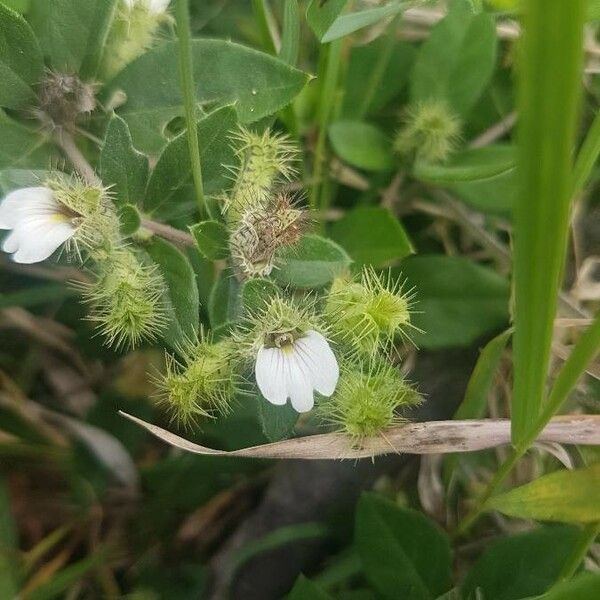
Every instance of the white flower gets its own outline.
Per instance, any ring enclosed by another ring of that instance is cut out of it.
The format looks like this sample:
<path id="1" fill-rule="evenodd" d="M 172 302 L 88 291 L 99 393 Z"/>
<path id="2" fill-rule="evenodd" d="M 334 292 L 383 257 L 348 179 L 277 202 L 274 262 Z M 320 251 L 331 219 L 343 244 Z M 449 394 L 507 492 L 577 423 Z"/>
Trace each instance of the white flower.
<path id="1" fill-rule="evenodd" d="M 299 412 L 306 412 L 312 409 L 314 404 L 313 389 L 325 396 L 331 396 L 336 388 L 339 376 L 339 368 L 336 358 L 327 341 L 321 334 L 309 329 L 303 337 L 293 340 L 291 335 L 279 335 L 275 346 L 267 348 L 263 345 L 258 351 L 255 368 L 256 381 L 261 392 L 268 401 L 276 405 L 284 405 L 289 397 L 294 409 Z"/>
<path id="2" fill-rule="evenodd" d="M 141 4 L 145 5 L 149 12 L 156 14 L 160 14 L 165 13 L 169 5 L 170 0 L 123 0 L 125 5 L 127 9 L 132 10 L 136 4 Z"/>
<path id="3" fill-rule="evenodd" d="M 10 193 L 0 202 L 0 229 L 11 230 L 2 245 L 2 250 L 13 255 L 12 257 L 15 262 L 28 264 L 42 261 L 46 259 L 62 244 L 71 238 L 77 232 L 70 219 L 55 198 L 51 190 L 45 187 L 33 187 L 16 190 Z"/>

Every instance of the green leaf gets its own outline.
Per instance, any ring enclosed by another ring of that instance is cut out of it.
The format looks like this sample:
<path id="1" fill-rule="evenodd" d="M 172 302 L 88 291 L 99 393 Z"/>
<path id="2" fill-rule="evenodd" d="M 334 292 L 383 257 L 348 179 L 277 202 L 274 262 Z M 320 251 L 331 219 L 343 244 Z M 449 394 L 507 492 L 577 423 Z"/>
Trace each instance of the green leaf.
<path id="1" fill-rule="evenodd" d="M 62 284 L 50 283 L 52 284 L 34 285 L 21 289 L 21 290 L 8 293 L 0 293 L 0 310 L 12 306 L 29 307 L 63 301 L 67 298 L 77 295 L 77 291 L 72 287 Z"/>
<path id="2" fill-rule="evenodd" d="M 323 43 L 327 43 L 343 37 L 361 29 L 374 24 L 383 19 L 397 14 L 406 8 L 406 2 L 394 1 L 382 6 L 342 15 L 337 17 L 319 40 Z"/>
<path id="3" fill-rule="evenodd" d="M 32 0 L 28 15 L 31 24 L 38 37 L 43 53 L 49 60 L 51 67 L 58 72 L 69 73 L 78 73 L 85 78 L 93 76 L 97 68 L 113 17 L 117 0 Z"/>
<path id="4" fill-rule="evenodd" d="M 486 333 L 507 325 L 508 319 L 509 282 L 494 271 L 463 258 L 432 255 L 409 258 L 402 265 L 402 274 L 407 278 L 407 290 L 414 287 L 415 295 L 415 312 L 412 322 L 425 333 L 415 333 L 413 337 L 418 346 L 428 349 L 457 346 L 468 346 Z"/>
<path id="5" fill-rule="evenodd" d="M 433 99 L 445 100 L 458 115 L 465 116 L 474 105 L 491 79 L 496 61 L 496 34 L 493 19 L 486 13 L 475 14 L 469 0 L 454 0 L 446 17 L 435 26 L 421 48 L 412 72 L 410 96 L 413 103 L 423 102 Z"/>
<path id="6" fill-rule="evenodd" d="M 128 127 L 124 120 L 113 114 L 109 122 L 99 159 L 99 173 L 104 186 L 111 186 L 112 197 L 115 205 L 120 206 L 125 204 L 136 205 L 140 204 L 143 199 L 149 170 L 148 159 L 145 155 L 137 151 L 133 146 Z"/>
<path id="7" fill-rule="evenodd" d="M 14 169 L 9 168 L 0 170 L 0 191 L 4 194 L 19 188 L 26 187 L 34 187 L 39 185 L 50 173 L 43 169 Z"/>
<path id="8" fill-rule="evenodd" d="M 529 0 L 523 16 L 525 31 L 521 47 L 521 59 L 518 71 L 521 89 L 519 104 L 518 158 L 519 188 L 514 214 L 514 263 L 513 272 L 515 305 L 514 312 L 515 332 L 513 344 L 514 376 L 512 403 L 512 438 L 514 443 L 520 442 L 538 418 L 544 399 L 551 353 L 558 294 L 561 287 L 570 226 L 573 177 L 572 163 L 580 103 L 583 48 L 582 34 L 585 8 L 584 0 L 548 3 L 543 0 Z M 560 83 L 555 77 L 561 72 Z"/>
<path id="9" fill-rule="evenodd" d="M 588 523 L 600 521 L 600 462 L 587 468 L 555 472 L 537 479 L 529 483 L 492 498 L 488 504 L 489 508 L 497 510 L 508 515 L 520 518 L 553 521 Z"/>
<path id="10" fill-rule="evenodd" d="M 451 551 L 447 536 L 438 526 L 422 514 L 413 510 L 399 507 L 389 501 L 371 493 L 365 493 L 359 500 L 356 516 L 355 537 L 355 544 L 364 566 L 365 574 L 371 583 L 382 596 L 391 600 L 429 600 L 447 591 L 450 586 Z"/>
<path id="11" fill-rule="evenodd" d="M 7 116 L 1 109 L 0 111 L 0 169 L 11 167 L 46 169 L 54 157 L 53 149 L 47 142 L 47 138 L 38 130 L 28 128 Z"/>
<path id="12" fill-rule="evenodd" d="M 332 600 L 332 597 L 323 590 L 316 584 L 312 582 L 302 575 L 300 575 L 290 593 L 287 597 L 287 600 Z"/>
<path id="13" fill-rule="evenodd" d="M 204 190 L 206 194 L 217 195 L 231 184 L 231 178 L 225 166 L 234 164 L 235 157 L 230 138 L 230 134 L 237 126 L 236 112 L 234 106 L 226 106 L 212 112 L 198 122 L 198 136 L 200 149 Z M 186 132 L 178 136 L 164 148 L 150 177 L 144 202 L 145 211 L 152 213 L 175 201 L 184 188 L 192 185 L 192 174 Z"/>
<path id="14" fill-rule="evenodd" d="M 265 436 L 270 442 L 274 442 L 289 438 L 292 434 L 296 423 L 299 417 L 299 413 L 294 410 L 290 403 L 280 406 L 273 405 L 258 394 L 257 398 L 259 418 L 262 430 Z"/>
<path id="15" fill-rule="evenodd" d="M 389 209 L 380 207 L 358 207 L 349 212 L 331 227 L 331 237 L 345 249 L 357 264 L 370 264 L 376 266 L 381 266 L 401 259 L 414 252 L 412 245 L 402 225 L 394 216 Z"/>
<path id="16" fill-rule="evenodd" d="M 308 24 L 318 39 L 321 40 L 328 30 L 345 7 L 347 0 L 327 0 L 325 3 L 320 0 L 311 0 L 308 6 L 306 15 Z"/>
<path id="17" fill-rule="evenodd" d="M 478 210 L 493 214 L 510 215 L 514 207 L 517 189 L 517 179 L 515 170 L 508 170 L 500 174 L 489 178 L 470 181 L 458 182 L 446 186 L 458 195 L 463 200 Z"/>
<path id="18" fill-rule="evenodd" d="M 129 204 L 125 204 L 119 208 L 118 212 L 120 223 L 120 227 L 121 233 L 125 236 L 131 236 L 141 227 L 141 216 L 136 206 Z"/>
<path id="19" fill-rule="evenodd" d="M 440 185 L 446 185 L 461 182 L 472 182 L 492 178 L 515 170 L 515 149 L 509 145 L 496 144 L 474 149 L 468 149 L 456 154 L 446 163 L 427 163 L 423 161 L 416 161 L 414 168 L 414 176 L 423 181 Z"/>
<path id="20" fill-rule="evenodd" d="M 208 307 L 210 322 L 211 326 L 215 329 L 236 320 L 239 313 L 240 305 L 240 300 L 238 296 L 239 290 L 239 283 L 234 274 L 230 268 L 226 268 L 221 271 L 211 290 Z"/>
<path id="21" fill-rule="evenodd" d="M 381 37 L 364 46 L 354 46 L 351 52 L 346 77 L 343 104 L 343 116 L 348 119 L 360 118 L 364 115 L 376 112 L 385 106 L 398 95 L 407 84 L 416 54 L 415 48 L 410 43 L 398 42 L 394 39 L 392 47 L 388 49 L 389 40 Z M 380 84 L 370 91 L 372 98 L 365 107 L 365 87 L 371 85 L 372 77 L 381 69 L 379 62 L 384 59 L 387 51 L 389 55 L 380 73 L 374 82 Z M 396 35 L 392 30 L 391 34 Z"/>
<path id="22" fill-rule="evenodd" d="M 256 278 L 247 281 L 243 284 L 241 293 L 242 305 L 245 311 L 251 314 L 262 309 L 268 301 L 279 293 L 279 289 L 271 280 L 262 278 Z"/>
<path id="23" fill-rule="evenodd" d="M 145 248 L 146 251 L 157 266 L 164 279 L 166 286 L 163 300 L 167 309 L 168 325 L 163 335 L 166 342 L 174 349 L 188 339 L 194 339 L 198 330 L 199 310 L 199 297 L 195 275 L 187 257 L 167 241 L 155 236 Z"/>
<path id="24" fill-rule="evenodd" d="M 575 549 L 578 538 L 578 528 L 568 526 L 555 526 L 553 527 L 541 527 L 529 532 L 498 539 L 491 544 L 474 564 L 462 584 L 462 594 L 465 599 L 481 597 L 496 600 L 518 600 L 543 593 L 557 580 L 563 566 Z"/>
<path id="25" fill-rule="evenodd" d="M 36 38 L 31 28 L 22 16 L 0 3 L 0 80 L 2 84 L 0 88 L 0 106 L 15 109 L 20 108 L 35 101 L 35 95 L 31 87 L 41 79 L 44 67 L 41 51 Z"/>
<path id="26" fill-rule="evenodd" d="M 600 596 L 600 574 L 596 573 L 585 573 L 569 581 L 560 584 L 555 587 L 549 592 L 538 600 L 597 600 Z"/>
<path id="27" fill-rule="evenodd" d="M 390 171 L 397 165 L 392 152 L 391 140 L 379 129 L 375 126 L 361 121 L 339 121 L 330 125 L 328 134 L 333 148 L 339 157 L 351 165 L 369 171 Z"/>
<path id="28" fill-rule="evenodd" d="M 288 104 L 302 90 L 309 76 L 274 57 L 229 41 L 221 40 L 195 39 L 192 44 L 196 98 L 200 104 L 220 105 L 235 104 L 241 123 L 249 123 L 257 121 L 276 112 Z M 106 97 L 119 88 L 127 94 L 127 101 L 118 113 L 127 121 L 136 146 L 144 151 L 154 153 L 158 152 L 166 141 L 163 134 L 165 127 L 173 118 L 183 115 L 183 103 L 180 90 L 176 42 L 167 42 L 154 48 L 126 67 L 110 84 Z M 204 148 L 201 138 L 199 147 Z"/>
<path id="29" fill-rule="evenodd" d="M 190 227 L 190 231 L 194 237 L 199 252 L 208 260 L 218 260 L 225 259 L 228 255 L 228 230 L 224 224 L 215 220 L 210 220 L 201 222 Z"/>
<path id="30" fill-rule="evenodd" d="M 487 405 L 488 395 L 494 381 L 499 364 L 507 344 L 512 334 L 512 330 L 508 330 L 491 339 L 480 353 L 468 383 L 464 398 L 454 415 L 454 419 L 460 420 L 469 419 L 479 419 L 485 416 Z"/>
<path id="31" fill-rule="evenodd" d="M 303 237 L 301 241 L 295 246 L 282 251 L 278 256 L 278 268 L 274 269 L 272 275 L 274 279 L 284 285 L 289 285 L 299 288 L 323 287 L 332 281 L 334 277 L 347 269 L 351 263 L 351 259 L 342 248 L 332 241 L 319 236 L 310 234 Z"/>

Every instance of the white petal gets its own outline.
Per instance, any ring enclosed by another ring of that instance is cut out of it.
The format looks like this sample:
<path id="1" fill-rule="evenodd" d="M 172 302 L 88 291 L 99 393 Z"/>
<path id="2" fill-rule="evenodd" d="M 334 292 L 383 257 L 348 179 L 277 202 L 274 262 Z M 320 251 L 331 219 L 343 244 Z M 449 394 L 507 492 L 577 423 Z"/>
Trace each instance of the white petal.
<path id="1" fill-rule="evenodd" d="M 294 350 L 289 356 L 288 365 L 288 383 L 292 407 L 299 413 L 307 412 L 311 410 L 314 404 L 313 385 L 311 381 L 309 373 L 298 359 Z"/>
<path id="2" fill-rule="evenodd" d="M 275 405 L 283 405 L 286 403 L 288 394 L 287 389 L 287 379 L 285 370 L 286 362 L 283 351 L 278 348 L 265 348 L 263 345 L 258 352 L 255 367 L 255 371 L 256 381 L 260 391 L 266 400 Z"/>
<path id="3" fill-rule="evenodd" d="M 10 229 L 16 227 L 22 220 L 37 216 L 46 216 L 59 212 L 59 207 L 52 193 L 52 191 L 44 187 L 30 187 L 16 190 L 8 194 L 0 203 L 0 228 L 5 229 Z"/>
<path id="4" fill-rule="evenodd" d="M 17 251 L 19 247 L 19 237 L 17 232 L 13 231 L 6 237 L 3 243 L 2 248 L 3 251 L 9 253 L 13 253 Z"/>
<path id="5" fill-rule="evenodd" d="M 149 0 L 149 8 L 152 13 L 156 14 L 160 14 L 165 12 L 169 6 L 170 0 Z"/>
<path id="6" fill-rule="evenodd" d="M 314 388 L 321 394 L 325 396 L 331 396 L 335 390 L 339 377 L 339 368 L 337 360 L 326 339 L 319 333 L 313 330 L 309 330 L 303 337 L 295 342 L 295 346 L 298 357 L 306 365 Z"/>
<path id="7" fill-rule="evenodd" d="M 32 224 L 25 228 L 21 228 L 15 233 L 18 233 L 18 249 L 13 255 L 13 260 L 18 263 L 29 264 L 42 261 L 46 259 L 52 255 L 60 245 L 72 237 L 75 231 L 73 227 L 68 223 L 61 221 L 50 222 L 41 220 Z"/>

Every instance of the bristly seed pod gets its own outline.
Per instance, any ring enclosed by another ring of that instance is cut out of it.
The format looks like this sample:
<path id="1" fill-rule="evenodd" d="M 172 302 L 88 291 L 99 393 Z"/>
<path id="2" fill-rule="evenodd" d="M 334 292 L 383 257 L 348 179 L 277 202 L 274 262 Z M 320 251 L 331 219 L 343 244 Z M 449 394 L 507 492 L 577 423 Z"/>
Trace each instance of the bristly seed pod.
<path id="1" fill-rule="evenodd" d="M 194 425 L 199 418 L 210 418 L 220 414 L 227 414 L 230 410 L 231 402 L 238 390 L 237 380 L 232 370 L 232 363 L 234 356 L 233 346 L 231 340 L 223 340 L 215 342 L 201 331 L 198 340 L 185 344 L 180 353 L 183 357 L 181 362 L 170 356 L 167 357 L 166 374 L 157 380 L 161 394 L 160 401 L 167 407 L 173 418 L 181 424 L 188 427 Z"/>
<path id="2" fill-rule="evenodd" d="M 442 162 L 448 159 L 450 155 L 455 149 L 460 138 L 461 124 L 459 119 L 443 100 L 431 100 L 411 107 L 406 112 L 403 126 L 397 134 L 394 147 L 399 154 L 404 156 L 411 155 L 428 162 Z"/>
<path id="3" fill-rule="evenodd" d="M 272 188 L 279 180 L 288 181 L 295 173 L 294 163 L 298 153 L 296 146 L 285 136 L 267 130 L 261 135 L 257 134 L 241 127 L 232 137 L 237 156 L 239 160 L 239 165 L 230 168 L 235 180 L 234 188 L 229 198 L 225 200 L 224 211 L 229 223 L 234 224 L 241 219 L 247 210 L 257 210 L 266 208 L 271 201 Z"/>
<path id="4" fill-rule="evenodd" d="M 60 73 L 48 71 L 40 83 L 38 94 L 39 103 L 34 112 L 43 124 L 51 129 L 73 126 L 82 116 L 90 114 L 96 108 L 95 89 L 93 85 L 81 81 L 77 75 Z"/>
<path id="5" fill-rule="evenodd" d="M 274 254 L 280 247 L 296 245 L 304 231 L 307 221 L 304 210 L 296 207 L 294 200 L 286 194 L 281 194 L 273 200 L 272 205 L 267 208 L 247 209 L 242 215 L 238 226 L 231 235 L 230 242 L 232 257 L 234 265 L 242 277 L 257 277 L 269 275 L 273 268 Z"/>
<path id="6" fill-rule="evenodd" d="M 99 275 L 92 284 L 76 284 L 81 288 L 84 301 L 90 305 L 90 314 L 89 319 L 97 324 L 100 331 L 105 337 L 107 345 L 137 347 L 143 339 L 153 340 L 160 334 L 167 324 L 162 298 L 164 282 L 155 265 L 145 265 L 132 250 L 125 247 L 113 249 L 103 261 L 98 263 Z"/>
<path id="7" fill-rule="evenodd" d="M 372 363 L 355 367 L 347 367 L 342 371 L 335 394 L 330 398 L 322 401 L 318 408 L 319 413 L 325 423 L 332 426 L 338 431 L 348 434 L 359 442 L 363 438 L 383 434 L 386 429 L 402 421 L 403 417 L 397 413 L 400 408 L 413 406 L 421 402 L 421 397 L 411 385 L 407 383 L 398 370 L 392 366 L 384 363 L 376 364 Z"/>
<path id="8" fill-rule="evenodd" d="M 410 339 L 408 333 L 411 328 L 415 329 L 410 320 L 410 315 L 412 295 L 411 291 L 404 292 L 401 280 L 392 278 L 389 272 L 387 276 L 378 274 L 371 268 L 364 268 L 359 282 L 347 277 L 336 277 L 326 299 L 324 312 L 335 340 L 346 346 L 352 354 L 371 356 L 378 351 L 387 349 L 397 335 Z"/>

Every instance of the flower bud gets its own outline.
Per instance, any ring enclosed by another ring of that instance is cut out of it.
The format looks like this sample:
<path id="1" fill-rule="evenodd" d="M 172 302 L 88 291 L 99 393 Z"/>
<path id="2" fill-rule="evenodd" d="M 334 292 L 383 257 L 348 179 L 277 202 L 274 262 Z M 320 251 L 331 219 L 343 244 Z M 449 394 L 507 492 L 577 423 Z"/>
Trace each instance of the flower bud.
<path id="1" fill-rule="evenodd" d="M 169 19 L 166 11 L 170 0 L 118 0 L 117 10 L 108 36 L 103 57 L 103 62 L 100 71 L 104 79 L 110 79 L 136 58 L 143 54 L 154 43 L 159 26 Z"/>
<path id="2" fill-rule="evenodd" d="M 194 425 L 198 418 L 213 417 L 217 414 L 227 414 L 230 409 L 230 404 L 237 391 L 236 379 L 232 370 L 232 360 L 234 355 L 232 341 L 227 339 L 215 343 L 202 335 L 195 343 L 187 345 L 182 351 L 183 358 L 180 363 L 172 357 L 168 357 L 166 374 L 158 381 L 162 394 L 162 402 L 171 413 L 174 419 L 186 426 Z"/>
<path id="3" fill-rule="evenodd" d="M 107 345 L 136 347 L 143 340 L 154 340 L 166 326 L 166 319 L 162 298 L 164 283 L 156 267 L 143 264 L 136 254 L 129 248 L 114 248 L 104 260 L 98 263 L 99 273 L 95 282 L 81 285 L 84 299 L 91 307 L 89 319 L 96 323 L 101 333 L 105 336 Z"/>
<path id="4" fill-rule="evenodd" d="M 351 366 L 343 370 L 339 380 L 335 394 L 330 398 L 321 402 L 319 406 L 319 413 L 325 423 L 331 425 L 338 431 L 345 433 L 358 440 L 380 434 L 386 429 L 402 421 L 402 417 L 396 412 L 401 408 L 418 404 L 421 400 L 420 396 L 405 380 L 397 369 L 387 364 L 371 364 L 365 367 Z"/>
<path id="5" fill-rule="evenodd" d="M 441 100 L 431 100 L 409 108 L 406 112 L 403 126 L 397 134 L 394 144 L 394 149 L 402 156 L 414 156 L 428 162 L 441 162 L 446 160 L 454 150 L 460 138 L 461 125 L 457 116 L 453 114 L 445 102 Z"/>

